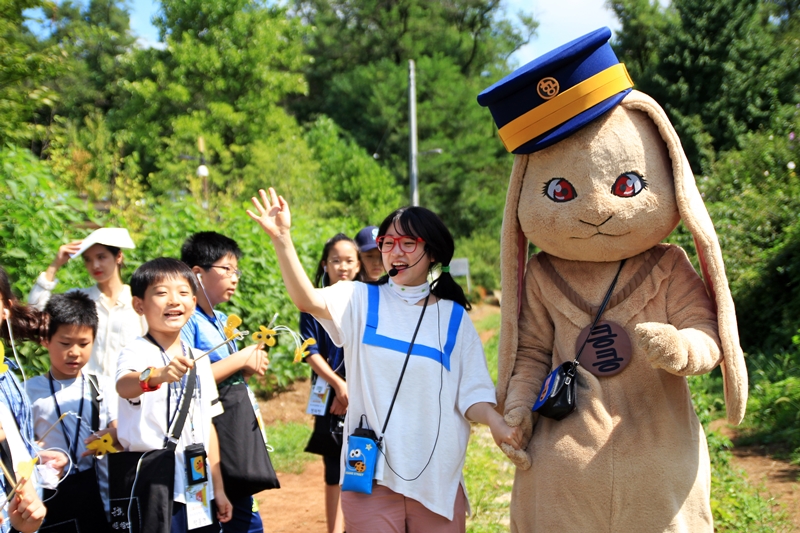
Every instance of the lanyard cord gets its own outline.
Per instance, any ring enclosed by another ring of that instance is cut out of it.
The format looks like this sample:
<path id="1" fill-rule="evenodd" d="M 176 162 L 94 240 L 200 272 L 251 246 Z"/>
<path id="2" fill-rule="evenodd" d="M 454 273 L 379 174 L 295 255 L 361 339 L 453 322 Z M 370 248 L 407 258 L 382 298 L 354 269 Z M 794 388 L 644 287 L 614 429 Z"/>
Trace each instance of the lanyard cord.
<path id="1" fill-rule="evenodd" d="M 418 332 L 427 307 L 430 294 L 429 290 L 423 304 L 421 313 L 411 340 L 408 350 L 393 396 L 380 436 L 377 442 L 379 448 L 386 430 L 395 402 L 401 383 L 403 379 Z"/>
<path id="2" fill-rule="evenodd" d="M 81 373 L 82 380 L 81 391 L 81 398 L 77 417 L 77 422 L 72 443 L 70 443 L 70 439 L 68 433 L 64 420 L 61 418 L 62 414 L 56 395 L 53 383 L 54 379 L 51 372 L 48 372 L 49 385 L 55 406 L 57 415 L 60 420 L 61 429 L 68 447 L 69 453 L 75 465 L 79 462 L 77 456 L 78 443 L 83 416 L 83 410 L 85 398 L 85 388 L 86 380 L 85 375 Z"/>
<path id="3" fill-rule="evenodd" d="M 180 409 L 181 401 L 186 385 L 186 373 L 180 381 L 180 394 L 177 395 L 176 402 L 176 408 L 174 413 L 170 418 L 170 402 L 173 388 L 172 385 L 175 385 L 174 390 L 177 390 L 178 384 L 176 383 L 168 385 L 169 389 L 167 396 L 167 432 L 172 426 L 172 424 L 177 416 Z M 149 341 L 158 347 L 162 356 L 167 366 L 171 360 L 163 347 L 148 333 L 146 337 Z M 181 346 L 183 351 L 183 355 L 188 358 L 185 344 L 181 340 Z"/>

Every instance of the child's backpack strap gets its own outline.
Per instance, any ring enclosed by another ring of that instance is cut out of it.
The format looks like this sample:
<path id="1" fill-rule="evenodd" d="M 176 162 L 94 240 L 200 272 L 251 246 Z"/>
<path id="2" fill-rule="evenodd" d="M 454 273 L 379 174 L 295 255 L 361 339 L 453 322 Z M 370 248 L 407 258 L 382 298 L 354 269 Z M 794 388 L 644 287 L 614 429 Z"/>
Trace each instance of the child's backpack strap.
<path id="1" fill-rule="evenodd" d="M 90 384 L 90 389 L 92 408 L 92 413 L 91 428 L 92 432 L 98 431 L 99 427 L 100 403 L 102 399 L 102 394 L 100 390 L 98 381 L 96 376 L 92 374 L 88 374 L 87 377 Z"/>

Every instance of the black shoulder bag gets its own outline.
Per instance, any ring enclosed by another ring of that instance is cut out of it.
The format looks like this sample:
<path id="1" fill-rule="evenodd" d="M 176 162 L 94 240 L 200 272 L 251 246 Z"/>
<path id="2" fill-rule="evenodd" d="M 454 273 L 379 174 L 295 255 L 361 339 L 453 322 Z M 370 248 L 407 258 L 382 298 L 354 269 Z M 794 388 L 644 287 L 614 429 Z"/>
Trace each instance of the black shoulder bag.
<path id="1" fill-rule="evenodd" d="M 577 378 L 576 379 L 580 356 L 588 340 L 588 336 L 573 360 L 562 364 L 550 373 L 544 381 L 537 400 L 531 410 L 545 417 L 557 420 L 562 420 L 576 409 Z M 609 301 L 622 269 L 625 263 L 623 259 L 591 326 L 590 331 L 595 328 Z"/>
<path id="2" fill-rule="evenodd" d="M 126 531 L 130 533 L 170 533 L 173 510 L 175 463 L 175 453 L 193 398 L 196 379 L 196 364 L 188 373 L 179 411 L 170 433 L 165 439 L 163 449 L 144 452 L 121 452 L 108 455 L 109 465 L 109 476 L 111 527 L 116 531 Z M 193 359 L 190 349 L 189 356 Z"/>

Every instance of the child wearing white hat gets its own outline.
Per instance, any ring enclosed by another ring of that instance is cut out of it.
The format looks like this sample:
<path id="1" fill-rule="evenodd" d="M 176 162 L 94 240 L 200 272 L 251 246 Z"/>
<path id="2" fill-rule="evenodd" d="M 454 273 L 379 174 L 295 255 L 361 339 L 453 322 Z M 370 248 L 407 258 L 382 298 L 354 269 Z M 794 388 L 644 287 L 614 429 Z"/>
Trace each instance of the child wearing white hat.
<path id="1" fill-rule="evenodd" d="M 110 376 L 115 376 L 117 357 L 123 347 L 147 331 L 146 321 L 133 310 L 130 287 L 122 282 L 120 268 L 123 261 L 123 249 L 132 249 L 136 246 L 125 228 L 99 228 L 83 239 L 71 242 L 60 247 L 54 260 L 45 271 L 40 274 L 28 297 L 28 302 L 41 310 L 45 307 L 57 283 L 56 273 L 70 258 L 83 257 L 85 267 L 97 284 L 90 287 L 70 289 L 83 291 L 96 303 L 99 320 L 99 325 L 92 354 L 86 368 L 89 373 Z"/>

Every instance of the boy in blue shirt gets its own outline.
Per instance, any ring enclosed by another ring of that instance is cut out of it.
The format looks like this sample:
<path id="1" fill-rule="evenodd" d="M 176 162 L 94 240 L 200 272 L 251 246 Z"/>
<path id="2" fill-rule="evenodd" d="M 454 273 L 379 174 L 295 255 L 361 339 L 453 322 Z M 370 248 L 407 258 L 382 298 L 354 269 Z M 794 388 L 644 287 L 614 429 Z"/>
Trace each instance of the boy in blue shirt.
<path id="1" fill-rule="evenodd" d="M 218 386 L 219 396 L 226 414 L 213 419 L 221 441 L 230 440 L 221 447 L 221 465 L 227 493 L 233 507 L 233 518 L 222 526 L 224 533 L 263 533 L 262 521 L 251 493 L 236 493 L 241 484 L 228 482 L 230 472 L 248 468 L 248 464 L 236 464 L 251 460 L 251 451 L 247 446 L 265 446 L 263 434 L 253 436 L 253 424 L 244 424 L 245 420 L 234 415 L 236 409 L 243 409 L 241 404 L 243 399 L 253 406 L 254 414 L 244 413 L 248 420 L 255 416 L 260 433 L 263 426 L 255 399 L 245 382 L 254 374 L 263 376 L 268 366 L 267 353 L 255 344 L 240 350 L 232 340 L 210 354 L 211 369 Z M 207 351 L 225 340 L 224 327 L 228 316 L 213 307 L 231 299 L 241 278 L 238 262 L 243 254 L 235 241 L 216 232 L 200 232 L 189 237 L 181 248 L 181 260 L 193 270 L 200 286 L 197 296 L 197 308 L 181 332 L 182 339 L 192 347 Z"/>

